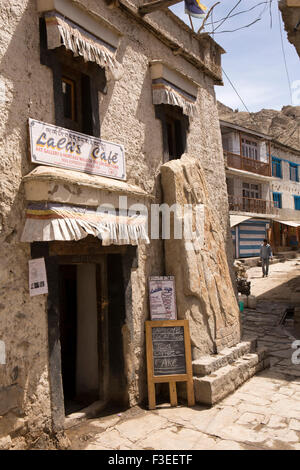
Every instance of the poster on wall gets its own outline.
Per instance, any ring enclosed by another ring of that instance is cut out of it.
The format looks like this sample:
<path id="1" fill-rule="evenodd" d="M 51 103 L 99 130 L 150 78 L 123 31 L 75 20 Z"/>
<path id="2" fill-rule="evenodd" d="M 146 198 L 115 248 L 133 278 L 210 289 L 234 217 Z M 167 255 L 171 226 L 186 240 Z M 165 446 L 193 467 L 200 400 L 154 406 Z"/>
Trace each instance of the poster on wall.
<path id="1" fill-rule="evenodd" d="M 176 304 L 175 289 L 175 280 L 174 276 L 153 276 L 149 278 L 149 287 L 150 309 L 151 320 L 176 320 L 177 318 Z"/>
<path id="2" fill-rule="evenodd" d="M 126 180 L 125 152 L 122 145 L 110 142 L 94 137 L 46 123 L 29 118 L 30 149 L 31 153 L 31 162 L 46 165 L 98 175 L 121 180 Z"/>
<path id="3" fill-rule="evenodd" d="M 30 296 L 34 296 L 48 293 L 47 274 L 46 276 L 45 258 L 38 258 L 36 259 L 29 260 L 29 288 Z"/>

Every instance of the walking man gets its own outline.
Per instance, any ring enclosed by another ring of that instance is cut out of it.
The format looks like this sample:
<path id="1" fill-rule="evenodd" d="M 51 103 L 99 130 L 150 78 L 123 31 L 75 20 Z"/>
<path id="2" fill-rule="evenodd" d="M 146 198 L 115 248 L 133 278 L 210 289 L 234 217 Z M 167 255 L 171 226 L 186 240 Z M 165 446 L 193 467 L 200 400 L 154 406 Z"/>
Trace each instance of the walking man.
<path id="1" fill-rule="evenodd" d="M 274 257 L 273 256 L 271 247 L 268 243 L 267 239 L 264 239 L 262 246 L 261 244 L 260 252 L 260 256 L 262 264 L 262 267 L 263 277 L 268 277 L 269 268 L 269 264 L 270 258 Z"/>

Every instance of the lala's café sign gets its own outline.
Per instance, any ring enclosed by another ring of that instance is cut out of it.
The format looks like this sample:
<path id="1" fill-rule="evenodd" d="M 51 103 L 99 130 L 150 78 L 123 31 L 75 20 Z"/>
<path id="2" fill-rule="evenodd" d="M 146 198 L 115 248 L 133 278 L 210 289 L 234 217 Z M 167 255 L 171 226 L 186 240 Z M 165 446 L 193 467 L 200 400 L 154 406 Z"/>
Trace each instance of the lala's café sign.
<path id="1" fill-rule="evenodd" d="M 31 151 L 31 161 L 35 163 L 59 167 L 118 179 L 122 180 L 126 180 L 125 154 L 123 145 L 116 144 L 63 128 L 31 119 L 29 119 L 29 127 Z"/>

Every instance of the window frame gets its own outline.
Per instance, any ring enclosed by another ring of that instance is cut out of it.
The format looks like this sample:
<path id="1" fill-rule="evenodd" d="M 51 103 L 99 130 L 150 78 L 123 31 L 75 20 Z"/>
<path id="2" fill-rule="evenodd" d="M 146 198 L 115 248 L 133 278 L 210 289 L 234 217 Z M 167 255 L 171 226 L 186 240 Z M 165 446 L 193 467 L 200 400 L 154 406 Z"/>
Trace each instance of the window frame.
<path id="1" fill-rule="evenodd" d="M 242 157 L 258 161 L 260 160 L 260 155 L 259 142 L 258 142 L 254 139 L 248 138 L 248 136 L 242 136 L 241 139 L 241 143 Z"/>
<path id="2" fill-rule="evenodd" d="M 280 192 L 274 192 L 273 190 L 273 199 L 274 207 L 277 208 L 282 209 L 282 193 Z M 274 197 L 275 195 L 275 199 Z M 278 196 L 278 200 L 277 198 Z"/>
<path id="3" fill-rule="evenodd" d="M 107 80 L 105 70 L 95 63 L 91 62 L 84 62 L 83 58 L 74 56 L 72 52 L 67 50 L 63 47 L 52 49 L 47 49 L 47 35 L 45 19 L 42 16 L 39 20 L 40 44 L 40 63 L 50 68 L 53 75 L 53 89 L 54 101 L 55 125 L 73 130 L 75 126 L 69 126 L 64 117 L 64 108 L 62 88 L 62 77 L 66 75 L 68 79 L 73 77 L 68 73 L 64 73 L 65 66 L 70 68 L 70 69 L 81 73 L 82 79 L 89 79 L 89 86 L 86 95 L 88 95 L 88 105 L 87 110 L 82 109 L 82 127 L 86 128 L 78 132 L 96 137 L 100 137 L 100 122 L 99 99 L 99 92 L 107 95 Z M 82 89 L 76 92 L 82 93 Z M 75 122 L 70 120 L 69 124 Z"/>
<path id="4" fill-rule="evenodd" d="M 183 112 L 181 108 L 173 105 L 159 104 L 161 105 L 155 105 L 155 117 L 161 120 L 162 127 L 163 145 L 163 159 L 164 163 L 176 159 L 180 159 L 183 154 L 187 151 L 187 137 L 189 130 L 189 118 Z M 180 143 L 180 155 L 171 155 L 169 147 L 168 124 L 171 120 L 176 121 L 180 124 L 180 137 L 179 135 Z"/>
<path id="5" fill-rule="evenodd" d="M 300 196 L 298 195 L 294 195 L 294 210 L 300 211 Z M 296 206 L 298 205 L 299 207 Z"/>
<path id="6" fill-rule="evenodd" d="M 291 162 L 289 162 L 290 181 L 297 182 L 299 182 L 299 174 L 298 167 L 299 165 L 295 163 Z M 296 170 L 295 171 L 295 179 L 292 178 L 292 169 Z"/>
<path id="7" fill-rule="evenodd" d="M 282 178 L 282 159 L 275 157 L 272 156 L 272 176 L 275 177 L 283 179 Z M 276 169 L 276 174 L 274 174 L 274 165 Z M 279 174 L 279 175 L 277 174 L 278 172 Z M 278 170 L 279 167 L 279 172 Z"/>
<path id="8" fill-rule="evenodd" d="M 77 122 L 77 108 L 78 106 L 76 92 L 76 80 L 74 80 L 68 77 L 64 74 L 62 77 L 62 87 L 63 89 L 63 84 L 65 83 L 71 86 L 71 116 L 69 119 L 64 113 L 64 118 L 72 120 L 72 121 Z"/>

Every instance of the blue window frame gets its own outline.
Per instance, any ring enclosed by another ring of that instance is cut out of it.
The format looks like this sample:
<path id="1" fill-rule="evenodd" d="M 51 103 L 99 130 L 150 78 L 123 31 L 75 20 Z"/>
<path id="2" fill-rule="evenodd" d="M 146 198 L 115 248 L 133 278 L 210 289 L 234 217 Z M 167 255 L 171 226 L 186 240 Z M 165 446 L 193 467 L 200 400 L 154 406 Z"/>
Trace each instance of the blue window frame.
<path id="1" fill-rule="evenodd" d="M 295 210 L 300 210 L 300 196 L 294 196 L 294 202 Z"/>
<path id="2" fill-rule="evenodd" d="M 282 194 L 277 192 L 273 192 L 273 195 L 274 207 L 278 208 L 282 208 Z"/>
<path id="3" fill-rule="evenodd" d="M 272 157 L 272 176 L 279 177 L 277 178 L 282 178 L 282 168 L 281 159 L 274 157 Z"/>
<path id="4" fill-rule="evenodd" d="M 291 163 L 289 164 L 290 172 L 290 180 L 292 181 L 299 182 L 298 167 L 298 165 L 293 163 Z"/>

